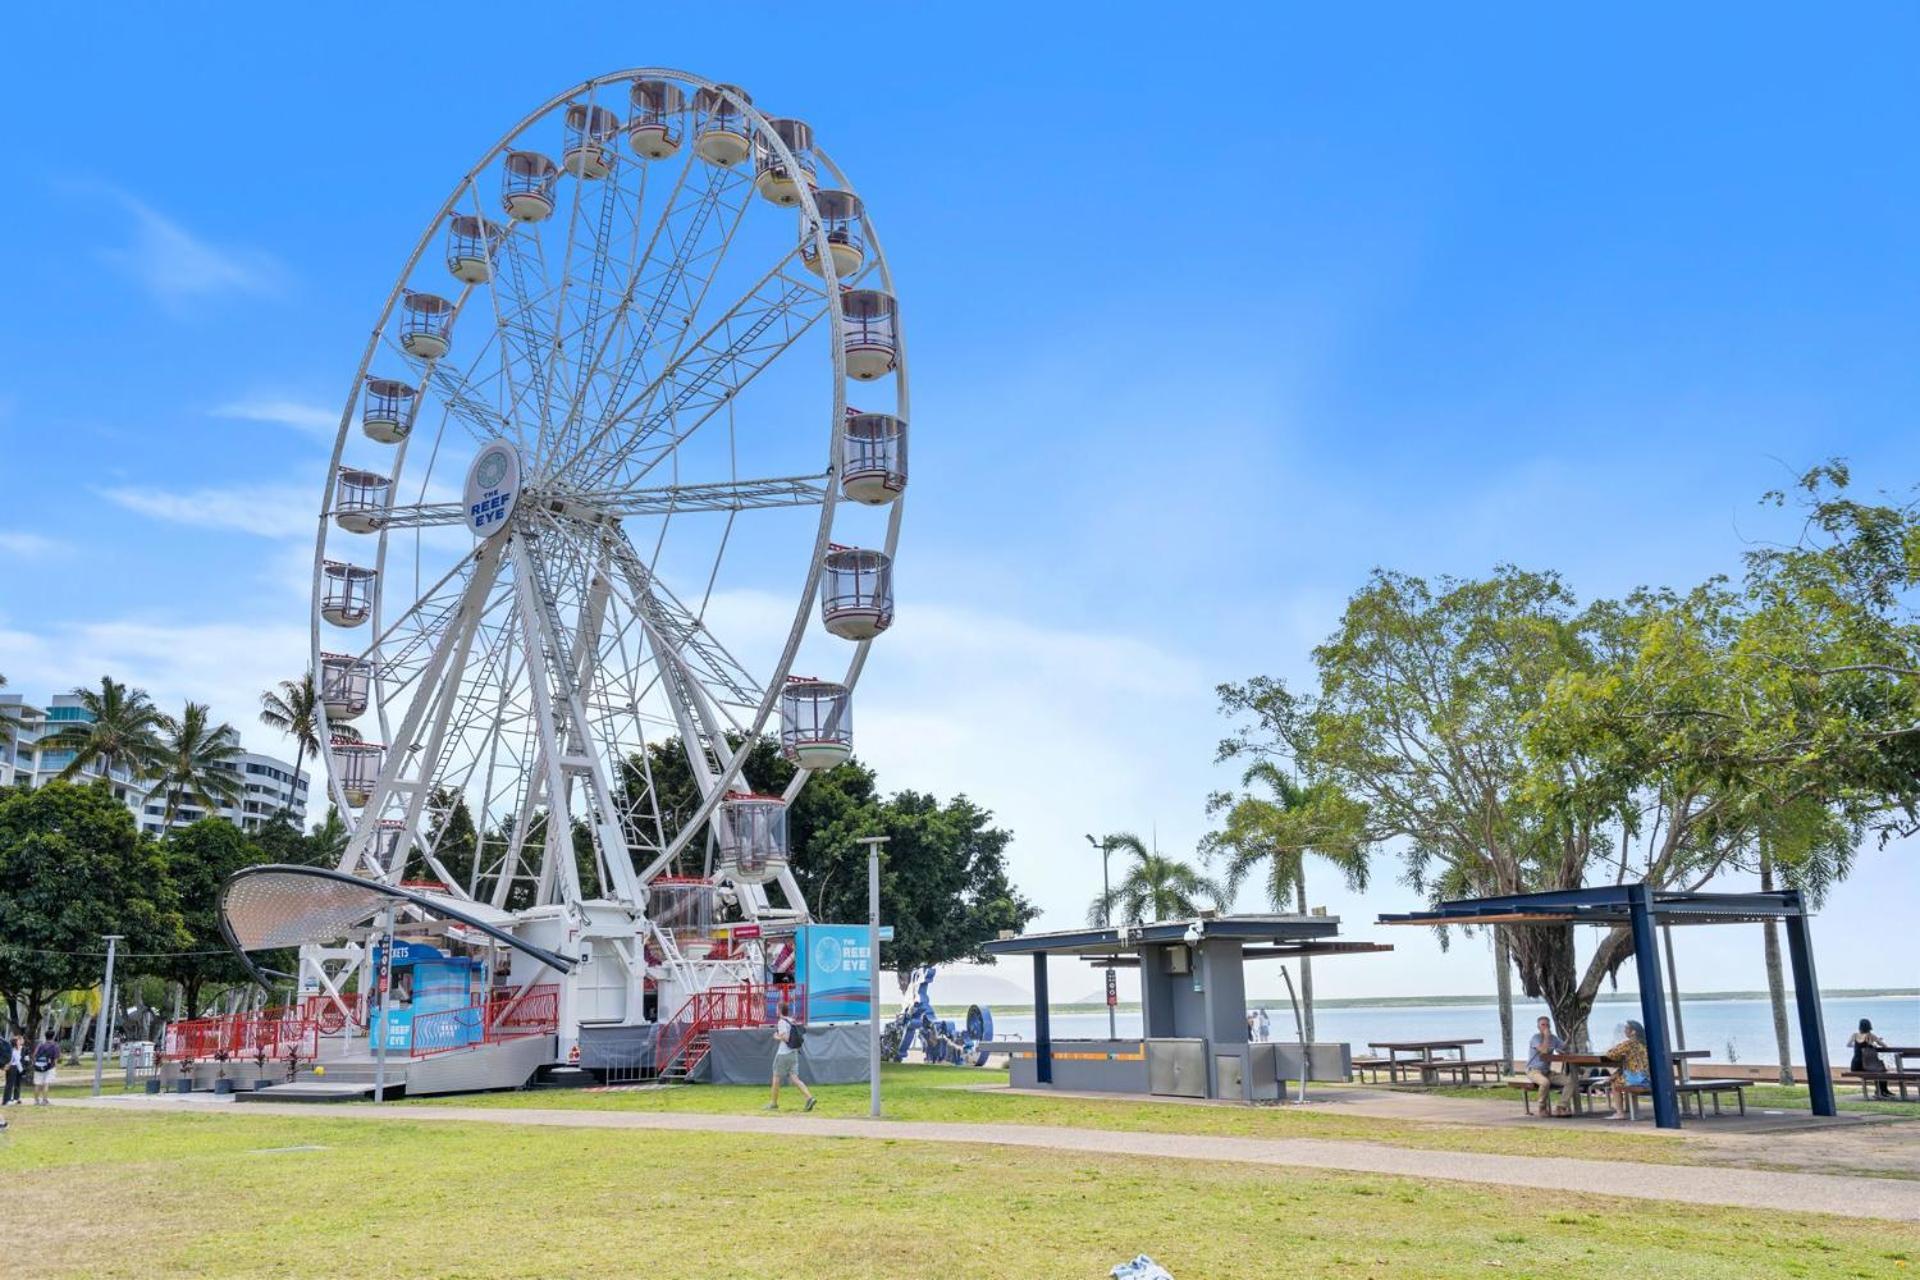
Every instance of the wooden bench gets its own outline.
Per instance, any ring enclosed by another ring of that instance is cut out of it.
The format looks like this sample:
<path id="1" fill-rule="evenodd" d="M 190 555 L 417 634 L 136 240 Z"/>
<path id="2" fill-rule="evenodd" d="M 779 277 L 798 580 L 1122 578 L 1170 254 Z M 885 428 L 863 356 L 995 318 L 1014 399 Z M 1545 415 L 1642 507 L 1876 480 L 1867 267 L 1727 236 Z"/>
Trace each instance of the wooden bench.
<path id="1" fill-rule="evenodd" d="M 1388 1057 L 1363 1055 L 1350 1058 L 1350 1063 L 1354 1077 L 1371 1075 L 1370 1083 L 1378 1084 L 1381 1072 L 1385 1071 L 1392 1072 L 1392 1062 Z"/>
<path id="2" fill-rule="evenodd" d="M 1463 1060 L 1437 1059 L 1428 1068 L 1437 1076 L 1454 1075 L 1462 1085 L 1470 1083 L 1477 1074 L 1489 1083 L 1498 1083 L 1502 1074 L 1511 1067 L 1497 1058 Z"/>
<path id="3" fill-rule="evenodd" d="M 1842 1078 L 1860 1081 L 1863 1097 L 1871 1099 L 1873 1095 L 1869 1087 L 1873 1085 L 1897 1085 L 1899 1101 L 1908 1101 L 1907 1088 L 1910 1082 L 1920 1089 L 1920 1071 L 1881 1070 L 1877 1071 L 1849 1071 L 1840 1072 Z M 1920 1095 L 1911 1100 L 1920 1101 Z"/>
<path id="4" fill-rule="evenodd" d="M 1735 1096 L 1741 1117 L 1746 1114 L 1744 1091 L 1751 1081 L 1717 1080 L 1692 1080 L 1684 1083 L 1676 1082 L 1674 1087 L 1684 1116 L 1688 1097 L 1693 1098 L 1696 1114 L 1704 1120 L 1706 1100 L 1711 1097 L 1715 1116 L 1722 1115 L 1721 1097 L 1729 1092 Z M 1651 1096 L 1651 1086 L 1627 1086 L 1629 1118 L 1638 1119 L 1638 1099 Z"/>
<path id="5" fill-rule="evenodd" d="M 1532 1105 L 1533 1095 L 1538 1091 L 1533 1081 L 1524 1075 L 1510 1075 L 1503 1078 L 1501 1083 L 1520 1092 L 1525 1113 L 1529 1115 L 1534 1114 Z M 1590 1112 L 1592 1108 L 1592 1098 L 1583 1081 L 1577 1081 L 1573 1094 L 1573 1110 L 1576 1115 L 1584 1111 Z M 1554 1084 L 1546 1091 L 1549 1097 L 1560 1092 L 1560 1086 Z"/>

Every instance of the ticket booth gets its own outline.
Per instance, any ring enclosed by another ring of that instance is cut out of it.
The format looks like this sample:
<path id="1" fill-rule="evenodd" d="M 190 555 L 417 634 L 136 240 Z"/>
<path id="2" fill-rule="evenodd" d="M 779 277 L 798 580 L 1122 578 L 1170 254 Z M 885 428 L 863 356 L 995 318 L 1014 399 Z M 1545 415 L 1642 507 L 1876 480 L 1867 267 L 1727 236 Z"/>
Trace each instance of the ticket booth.
<path id="1" fill-rule="evenodd" d="M 450 955 L 429 943 L 401 939 L 393 945 L 389 992 L 384 1015 L 378 998 L 370 1012 L 370 1046 L 379 1047 L 383 1036 L 389 1053 L 410 1053 L 415 1046 L 416 1023 L 436 1051 L 484 1042 L 483 1018 L 465 1014 L 476 1005 L 476 994 L 483 990 L 481 961 Z M 376 942 L 373 960 L 376 973 L 382 967 L 386 943 Z"/>

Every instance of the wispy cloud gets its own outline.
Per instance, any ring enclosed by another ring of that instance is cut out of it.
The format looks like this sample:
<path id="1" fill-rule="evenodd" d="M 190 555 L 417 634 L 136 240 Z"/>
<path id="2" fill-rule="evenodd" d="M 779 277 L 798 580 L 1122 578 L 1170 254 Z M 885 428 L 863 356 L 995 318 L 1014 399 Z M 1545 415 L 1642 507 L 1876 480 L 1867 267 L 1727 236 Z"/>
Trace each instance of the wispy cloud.
<path id="1" fill-rule="evenodd" d="M 65 554 L 72 549 L 67 543 L 34 532 L 0 529 L 0 554 L 17 559 L 30 560 L 42 560 Z"/>
<path id="2" fill-rule="evenodd" d="M 124 508 L 165 521 L 198 528 L 233 530 L 271 538 L 294 538 L 312 535 L 319 494 L 318 489 L 274 484 L 261 484 L 199 489 L 181 492 L 125 487 L 100 489 L 101 496 Z"/>
<path id="3" fill-rule="evenodd" d="M 332 436 L 341 421 L 339 411 L 287 398 L 263 396 L 232 401 L 214 408 L 213 415 L 221 418 L 286 426 L 312 434 Z"/>
<path id="4" fill-rule="evenodd" d="M 101 258 L 136 281 L 158 300 L 171 307 L 218 295 L 269 295 L 282 290 L 289 274 L 279 259 L 264 251 L 240 245 L 220 245 L 204 239 L 135 197 L 108 186 L 105 190 L 132 218 L 131 236 L 125 244 L 101 250 Z"/>

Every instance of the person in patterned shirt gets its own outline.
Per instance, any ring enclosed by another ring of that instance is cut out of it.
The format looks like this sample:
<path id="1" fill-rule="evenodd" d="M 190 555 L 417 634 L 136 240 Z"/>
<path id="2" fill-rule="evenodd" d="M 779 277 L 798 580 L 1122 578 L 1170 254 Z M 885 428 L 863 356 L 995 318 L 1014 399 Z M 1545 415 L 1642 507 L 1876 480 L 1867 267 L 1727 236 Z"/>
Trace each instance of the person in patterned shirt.
<path id="1" fill-rule="evenodd" d="M 1646 1087 L 1650 1084 L 1649 1063 L 1643 1028 L 1639 1022 L 1629 1020 L 1625 1025 L 1624 1038 L 1602 1055 L 1617 1064 L 1610 1088 L 1612 1108 L 1609 1118 L 1623 1120 L 1628 1118 L 1628 1088 L 1633 1087 Z"/>

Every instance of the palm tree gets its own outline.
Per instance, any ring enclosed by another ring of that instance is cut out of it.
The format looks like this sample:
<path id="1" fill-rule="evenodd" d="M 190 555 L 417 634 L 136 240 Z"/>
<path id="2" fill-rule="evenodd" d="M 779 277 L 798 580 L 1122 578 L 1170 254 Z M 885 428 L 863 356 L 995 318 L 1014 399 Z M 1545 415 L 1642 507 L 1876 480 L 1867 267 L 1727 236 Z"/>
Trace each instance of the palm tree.
<path id="1" fill-rule="evenodd" d="M 319 760 L 322 745 L 319 737 L 321 726 L 320 696 L 312 673 L 307 671 L 299 680 L 282 680 L 277 690 L 268 690 L 261 695 L 260 721 L 292 738 L 296 741 L 296 770 L 292 794 L 297 795 L 302 784 L 304 760 L 310 756 Z M 348 725 L 330 726 L 330 737 L 344 741 L 359 741 L 359 732 Z"/>
<path id="2" fill-rule="evenodd" d="M 4 749 L 14 741 L 19 727 L 18 714 L 10 704 L 0 704 L 0 749 Z M 4 688 L 7 683 L 6 677 L 0 673 L 0 688 Z"/>
<path id="3" fill-rule="evenodd" d="M 69 780 L 90 765 L 98 763 L 103 777 L 110 781 L 115 767 L 124 767 L 136 780 L 153 777 L 161 750 L 158 732 L 166 719 L 143 690 L 131 688 L 104 675 L 97 690 L 78 687 L 71 691 L 91 719 L 64 722 L 61 727 L 41 736 L 37 745 L 43 751 L 70 751 L 74 755 L 57 777 Z M 115 797 L 124 798 L 123 790 L 115 789 Z"/>
<path id="4" fill-rule="evenodd" d="M 1264 786 L 1270 796 L 1217 794 L 1209 799 L 1209 813 L 1226 812 L 1222 828 L 1206 836 L 1201 847 L 1206 856 L 1224 854 L 1226 886 L 1230 897 L 1258 872 L 1269 904 L 1276 910 L 1308 914 L 1305 857 L 1313 853 L 1339 870 L 1351 890 L 1364 890 L 1369 875 L 1359 807 L 1325 783 L 1303 784 L 1270 761 L 1262 760 L 1251 765 L 1242 776 L 1242 787 Z M 1303 1030 L 1309 1044 L 1314 1034 L 1311 960 L 1300 958 Z"/>
<path id="5" fill-rule="evenodd" d="M 1217 909 L 1227 896 L 1224 887 L 1185 862 L 1151 851 L 1135 834 L 1122 832 L 1109 835 L 1102 841 L 1115 851 L 1130 854 L 1135 861 L 1109 893 L 1095 896 L 1088 913 L 1089 924 L 1099 925 L 1117 915 L 1124 921 L 1139 922 L 1199 915 L 1205 909 Z"/>
<path id="6" fill-rule="evenodd" d="M 180 718 L 161 717 L 163 740 L 155 771 L 156 783 L 148 794 L 148 800 L 163 795 L 167 798 L 161 826 L 169 828 L 183 800 L 192 800 L 210 814 L 222 806 L 236 803 L 244 791 L 235 765 L 242 751 L 237 733 L 229 723 L 213 723 L 208 705 L 188 701 Z"/>
<path id="7" fill-rule="evenodd" d="M 315 856 L 322 865 L 336 863 L 344 852 L 349 840 L 349 833 L 336 806 L 330 804 L 324 819 L 314 824 L 309 837 L 310 844 Z"/>

